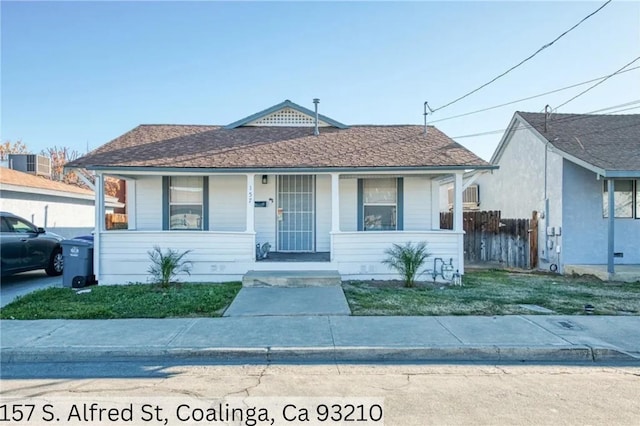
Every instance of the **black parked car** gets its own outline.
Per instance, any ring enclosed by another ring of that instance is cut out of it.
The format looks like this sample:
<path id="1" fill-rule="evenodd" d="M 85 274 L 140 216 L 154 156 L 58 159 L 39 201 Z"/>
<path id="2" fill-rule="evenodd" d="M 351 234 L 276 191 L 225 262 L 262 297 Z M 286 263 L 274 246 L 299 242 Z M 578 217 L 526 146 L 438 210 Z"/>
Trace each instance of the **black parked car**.
<path id="1" fill-rule="evenodd" d="M 63 239 L 61 236 L 47 232 L 43 228 L 37 227 L 28 221 L 11 213 L 0 212 L 0 244 L 1 272 L 2 276 L 33 270 L 44 269 L 49 276 L 61 275 L 63 271 L 63 262 L 62 251 L 60 243 Z"/>

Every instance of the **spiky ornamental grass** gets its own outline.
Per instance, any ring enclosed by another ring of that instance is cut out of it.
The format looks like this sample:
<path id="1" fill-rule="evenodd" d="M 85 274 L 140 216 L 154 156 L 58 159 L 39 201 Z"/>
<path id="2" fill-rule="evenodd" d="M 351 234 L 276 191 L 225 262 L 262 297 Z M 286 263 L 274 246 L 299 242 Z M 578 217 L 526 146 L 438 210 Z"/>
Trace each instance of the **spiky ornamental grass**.
<path id="1" fill-rule="evenodd" d="M 405 287 L 413 287 L 415 283 L 415 279 L 425 271 L 420 272 L 421 267 L 423 266 L 430 254 L 427 250 L 427 242 L 419 242 L 414 246 L 411 241 L 403 245 L 397 244 L 393 244 L 391 248 L 384 251 L 387 256 L 382 262 L 398 272 L 403 277 L 404 281 Z"/>
<path id="2" fill-rule="evenodd" d="M 153 250 L 147 252 L 152 263 L 148 270 L 153 277 L 155 283 L 159 284 L 163 287 L 168 287 L 178 274 L 183 273 L 190 275 L 192 266 L 190 262 L 182 259 L 192 250 L 187 250 L 183 252 L 172 249 L 167 249 L 164 253 L 159 246 L 154 246 Z"/>

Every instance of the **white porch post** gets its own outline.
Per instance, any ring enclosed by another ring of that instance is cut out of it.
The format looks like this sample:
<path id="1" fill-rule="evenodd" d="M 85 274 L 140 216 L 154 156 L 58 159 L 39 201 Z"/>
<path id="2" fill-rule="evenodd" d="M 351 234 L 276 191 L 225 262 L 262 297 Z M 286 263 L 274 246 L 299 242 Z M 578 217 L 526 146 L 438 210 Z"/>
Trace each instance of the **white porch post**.
<path id="1" fill-rule="evenodd" d="M 93 268 L 95 277 L 98 282 L 100 281 L 100 264 L 101 234 L 105 227 L 104 200 L 104 176 L 98 172 L 95 177 L 95 184 L 94 188 L 95 200 L 95 219 L 94 242 L 94 247 Z"/>
<path id="2" fill-rule="evenodd" d="M 463 186 L 462 171 L 454 174 L 454 197 L 453 214 L 454 218 L 453 225 L 453 232 L 459 233 L 457 238 L 458 240 L 458 255 L 459 273 L 464 275 L 464 240 L 463 217 Z"/>
<path id="3" fill-rule="evenodd" d="M 457 173 L 453 176 L 455 177 L 454 182 L 454 219 L 453 230 L 457 232 L 463 232 L 463 204 L 462 173 Z"/>
<path id="4" fill-rule="evenodd" d="M 331 173 L 331 210 L 332 208 L 331 217 L 332 219 L 331 224 L 331 235 L 330 258 L 332 262 L 334 259 L 334 234 L 339 233 L 340 231 L 340 205 L 339 201 L 340 197 L 339 186 L 339 173 Z"/>
<path id="5" fill-rule="evenodd" d="M 255 174 L 247 174 L 247 199 L 246 222 L 246 232 L 255 232 L 254 217 L 255 210 L 254 206 L 255 192 L 254 184 L 255 180 Z"/>
<path id="6" fill-rule="evenodd" d="M 331 232 L 340 232 L 340 225 L 339 223 L 340 219 L 340 215 L 339 196 L 340 198 L 339 189 L 339 174 L 335 173 L 331 173 L 331 194 L 332 198 L 331 200 L 332 216 Z"/>
<path id="7" fill-rule="evenodd" d="M 431 179 L 431 229 L 436 230 L 440 229 L 440 182 L 435 179 Z"/>

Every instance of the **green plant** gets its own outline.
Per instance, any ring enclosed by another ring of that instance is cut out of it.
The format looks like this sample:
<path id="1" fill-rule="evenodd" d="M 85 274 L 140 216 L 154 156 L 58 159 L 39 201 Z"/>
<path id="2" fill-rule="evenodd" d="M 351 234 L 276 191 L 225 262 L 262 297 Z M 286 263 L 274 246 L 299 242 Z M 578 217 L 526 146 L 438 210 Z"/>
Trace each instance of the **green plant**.
<path id="1" fill-rule="evenodd" d="M 427 251 L 427 242 L 419 242 L 414 246 L 411 241 L 403 245 L 395 244 L 390 248 L 384 251 L 387 256 L 382 262 L 398 272 L 403 277 L 404 281 L 405 287 L 413 287 L 415 283 L 415 279 L 425 271 L 420 272 L 420 269 L 424 264 L 430 255 Z"/>
<path id="2" fill-rule="evenodd" d="M 159 246 L 154 246 L 153 250 L 147 252 L 152 263 L 148 270 L 153 277 L 154 281 L 164 287 L 168 287 L 178 274 L 183 273 L 190 275 L 191 269 L 191 262 L 182 259 L 192 250 L 187 250 L 183 252 L 179 252 L 178 250 L 168 249 L 163 253 Z"/>

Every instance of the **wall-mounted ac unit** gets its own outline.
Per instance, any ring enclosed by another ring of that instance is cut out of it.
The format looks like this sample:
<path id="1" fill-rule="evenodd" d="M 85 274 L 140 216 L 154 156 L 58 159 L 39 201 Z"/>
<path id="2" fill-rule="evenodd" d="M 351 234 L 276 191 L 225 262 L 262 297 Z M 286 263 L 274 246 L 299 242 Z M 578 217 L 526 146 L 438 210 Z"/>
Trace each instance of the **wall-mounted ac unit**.
<path id="1" fill-rule="evenodd" d="M 19 171 L 31 174 L 49 177 L 51 177 L 51 161 L 49 157 L 33 154 L 9 154 L 8 158 L 9 168 Z"/>
<path id="2" fill-rule="evenodd" d="M 470 185 L 464 190 L 462 195 L 463 201 L 463 210 L 478 210 L 480 206 L 479 185 Z M 453 208 L 454 198 L 453 187 L 448 188 L 448 197 L 449 209 Z"/>

